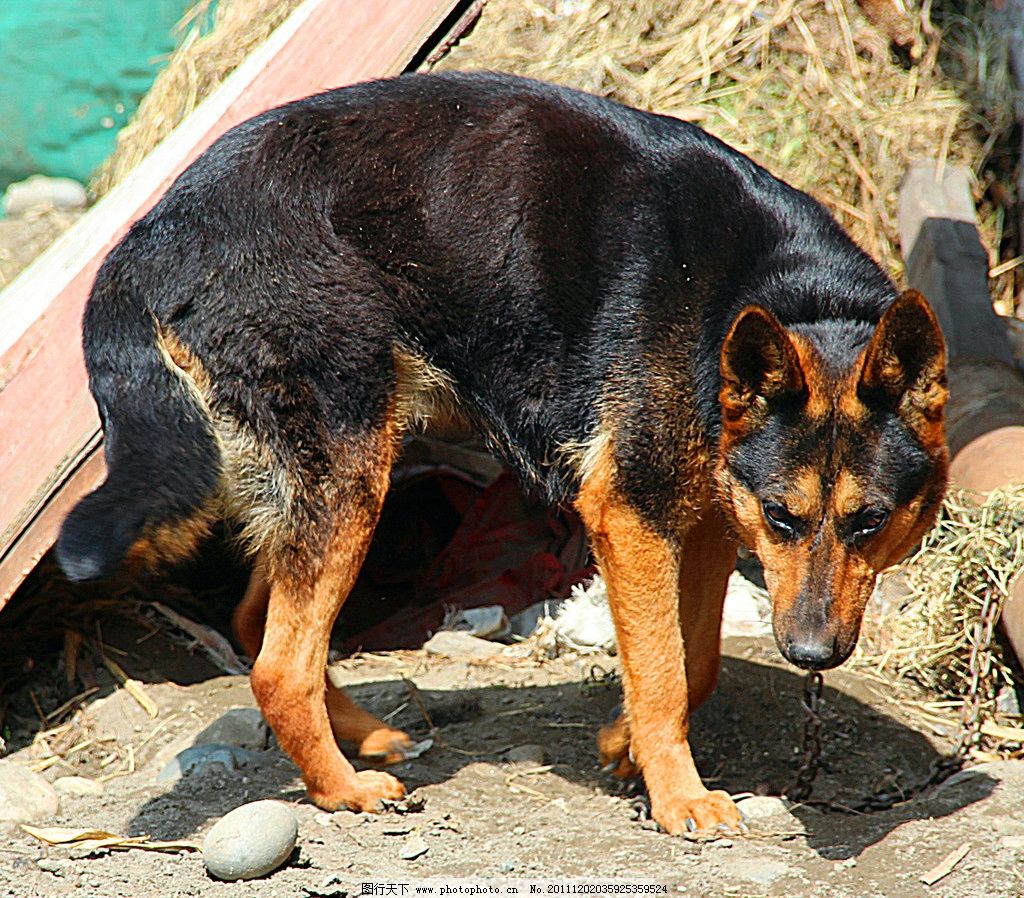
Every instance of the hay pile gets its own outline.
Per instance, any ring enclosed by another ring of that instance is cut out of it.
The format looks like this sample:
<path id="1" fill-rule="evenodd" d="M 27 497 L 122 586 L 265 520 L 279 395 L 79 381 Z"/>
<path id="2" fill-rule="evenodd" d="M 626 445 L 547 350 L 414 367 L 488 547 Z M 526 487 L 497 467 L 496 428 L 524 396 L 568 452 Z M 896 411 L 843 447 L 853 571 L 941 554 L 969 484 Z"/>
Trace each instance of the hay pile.
<path id="1" fill-rule="evenodd" d="M 658 0 L 489 0 L 475 29 L 436 68 L 499 69 L 574 86 L 636 106 L 694 121 L 825 203 L 863 246 L 897 277 L 902 273 L 896 214 L 897 188 L 910 160 L 931 156 L 979 171 L 991 144 L 1008 122 L 984 119 L 972 112 L 937 66 L 937 35 L 924 14 L 908 18 L 920 59 L 904 66 L 895 57 L 887 36 L 868 22 L 853 1 L 788 0 L 775 4 L 746 0 L 686 0 L 669 4 Z M 988 246 L 999 246 L 994 221 L 985 221 L 982 234 Z"/>
<path id="2" fill-rule="evenodd" d="M 100 197 L 117 183 L 241 63 L 300 4 L 301 0 L 219 0 L 211 16 L 210 10 L 213 0 L 198 0 L 178 25 L 183 36 L 181 43 L 157 78 L 132 119 L 118 134 L 116 149 L 96 173 L 89 188 Z"/>
<path id="3" fill-rule="evenodd" d="M 861 658 L 891 676 L 913 680 L 939 696 L 957 698 L 979 692 L 983 719 L 995 718 L 995 697 L 1002 688 L 1012 686 L 1012 673 L 999 645 L 986 630 L 986 622 L 996 620 L 1015 579 L 1024 572 L 1024 484 L 982 496 L 964 491 L 953 491 L 947 498 L 937 524 L 924 539 L 918 552 L 901 569 L 906 589 L 904 597 L 875 621 L 867 636 Z M 979 681 L 974 684 L 971 658 L 978 652 Z"/>

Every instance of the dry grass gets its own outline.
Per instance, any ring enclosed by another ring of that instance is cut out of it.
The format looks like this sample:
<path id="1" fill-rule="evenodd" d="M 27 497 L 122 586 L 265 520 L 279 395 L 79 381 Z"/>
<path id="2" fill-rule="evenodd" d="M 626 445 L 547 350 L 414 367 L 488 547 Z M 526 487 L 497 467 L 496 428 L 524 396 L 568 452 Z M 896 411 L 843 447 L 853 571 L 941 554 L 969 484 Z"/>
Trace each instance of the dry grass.
<path id="1" fill-rule="evenodd" d="M 976 649 L 987 673 L 978 684 L 986 720 L 994 718 L 994 699 L 1001 687 L 1012 684 L 1012 676 L 999 645 L 984 640 L 979 624 L 984 624 L 986 602 L 991 604 L 995 621 L 1014 582 L 1024 571 L 1024 484 L 981 496 L 963 491 L 952 492 L 947 498 L 939 521 L 925 538 L 918 552 L 902 567 L 907 590 L 905 597 L 872 623 L 859 658 L 887 675 L 913 680 L 941 697 L 968 696 L 972 685 L 971 659 Z"/>
<path id="2" fill-rule="evenodd" d="M 902 273 L 896 210 L 898 186 L 910 160 L 931 156 L 979 171 L 988 149 L 986 140 L 1006 124 L 977 117 L 936 65 L 938 45 L 931 24 L 918 13 L 913 25 L 921 52 L 917 62 L 904 66 L 895 61 L 887 38 L 864 18 L 855 2 L 791 0 L 769 5 L 752 0 L 688 0 L 669 4 L 656 0 L 489 0 L 478 26 L 437 67 L 499 69 L 571 85 L 639 107 L 692 120 L 749 155 L 780 176 L 825 201 L 856 239 L 897 277 Z M 986 244 L 997 247 L 994 222 L 984 223 Z"/>
<path id="3" fill-rule="evenodd" d="M 302 0 L 220 0 L 211 18 L 210 7 L 213 0 L 199 0 L 189 11 L 178 26 L 183 36 L 179 47 L 171 56 L 129 123 L 118 134 L 116 149 L 95 175 L 90 188 L 98 197 L 108 191 L 192 111 L 299 5 Z"/>

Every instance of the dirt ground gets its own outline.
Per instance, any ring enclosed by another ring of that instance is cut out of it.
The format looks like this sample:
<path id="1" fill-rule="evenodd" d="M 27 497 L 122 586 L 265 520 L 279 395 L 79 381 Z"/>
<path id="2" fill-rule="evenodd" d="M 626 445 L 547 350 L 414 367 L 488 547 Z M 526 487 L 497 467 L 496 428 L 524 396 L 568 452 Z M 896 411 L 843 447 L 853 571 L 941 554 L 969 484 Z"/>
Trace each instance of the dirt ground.
<path id="1" fill-rule="evenodd" d="M 337 663 L 334 673 L 362 703 L 421 739 L 433 732 L 433 748 L 395 770 L 416 800 L 384 815 L 324 814 L 307 801 L 294 765 L 273 746 L 248 767 L 230 772 L 218 766 L 165 785 L 154 778 L 163 765 L 228 708 L 254 705 L 246 676 L 222 676 L 205 658 L 166 636 L 124 626 L 104 629 L 104 645 L 158 706 L 154 719 L 124 690 L 105 680 L 58 737 L 66 746 L 93 740 L 44 772 L 49 779 L 72 772 L 107 779 L 104 795 L 62 799 L 60 816 L 44 823 L 199 842 L 215 821 L 243 802 L 272 797 L 292 804 L 299 821 L 299 846 L 287 865 L 262 880 L 231 884 L 210 879 L 198 852 L 163 854 L 135 849 L 83 857 L 12 830 L 0 849 L 0 895 L 22 898 L 41 896 L 335 896 L 359 894 L 363 881 L 407 882 L 426 877 L 475 877 L 537 881 L 554 877 L 654 879 L 676 894 L 708 896 L 1004 896 L 1024 894 L 1021 872 L 1024 855 L 1024 764 L 1014 761 L 983 764 L 884 812 L 854 815 L 811 805 L 752 823 L 753 834 L 702 844 L 661 834 L 635 818 L 631 790 L 598 769 L 593 734 L 619 700 L 615 659 L 601 654 L 542 661 L 511 657 L 476 662 L 433 658 L 418 650 L 359 656 Z M 692 741 L 704 780 L 732 792 L 774 792 L 793 775 L 798 759 L 800 675 L 783 664 L 770 640 L 727 639 L 720 687 L 693 722 Z M 871 792 L 914 788 L 951 744 L 950 729 L 923 720 L 892 688 L 850 669 L 826 676 L 823 763 L 813 798 L 848 806 Z M 11 757 L 26 764 L 45 754 L 28 727 L 10 732 Z M 502 760 L 507 749 L 533 742 L 547 754 L 542 768 L 514 766 Z M 929 888 L 918 877 L 967 842 L 970 850 L 948 875 Z M 44 680 L 56 670 L 42 674 L 32 694 L 46 708 L 59 697 Z M 429 849 L 415 860 L 402 860 L 402 847 L 418 836 Z M 413 682 L 434 727 L 433 731 L 406 680 Z"/>

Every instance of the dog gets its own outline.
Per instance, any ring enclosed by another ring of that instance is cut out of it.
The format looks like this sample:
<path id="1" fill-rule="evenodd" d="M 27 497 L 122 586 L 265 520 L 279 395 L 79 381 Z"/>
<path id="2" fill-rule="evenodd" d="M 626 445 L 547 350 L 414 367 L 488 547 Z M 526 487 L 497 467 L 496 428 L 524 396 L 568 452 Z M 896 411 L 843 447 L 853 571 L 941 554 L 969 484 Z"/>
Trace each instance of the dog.
<path id="1" fill-rule="evenodd" d="M 322 93 L 266 112 L 230 130 L 193 164 L 105 259 L 85 311 L 82 338 L 91 387 L 103 423 L 108 479 L 66 518 L 55 553 L 72 580 L 106 577 L 124 564 L 153 565 L 185 558 L 219 518 L 233 522 L 256 564 L 251 584 L 234 617 L 237 636 L 255 661 L 250 682 L 258 704 L 319 807 L 368 811 L 404 790 L 385 770 L 354 771 L 337 742 L 354 742 L 361 755 L 391 761 L 402 757 L 409 738 L 356 706 L 324 678 L 330 629 L 367 551 L 404 434 L 435 414 L 462 416 L 539 495 L 579 510 L 608 589 L 621 658 L 625 713 L 598 734 L 600 758 L 623 775 L 643 773 L 654 819 L 669 833 L 743 828 L 730 795 L 703 786 L 688 744 L 689 715 L 716 686 L 723 598 L 741 541 L 763 562 L 781 654 L 801 669 L 826 670 L 850 656 L 876 573 L 904 556 L 934 520 L 947 481 L 945 347 L 935 316 L 920 293 L 901 292 L 817 202 L 691 124 L 560 87 L 502 74 L 407 75 Z"/>

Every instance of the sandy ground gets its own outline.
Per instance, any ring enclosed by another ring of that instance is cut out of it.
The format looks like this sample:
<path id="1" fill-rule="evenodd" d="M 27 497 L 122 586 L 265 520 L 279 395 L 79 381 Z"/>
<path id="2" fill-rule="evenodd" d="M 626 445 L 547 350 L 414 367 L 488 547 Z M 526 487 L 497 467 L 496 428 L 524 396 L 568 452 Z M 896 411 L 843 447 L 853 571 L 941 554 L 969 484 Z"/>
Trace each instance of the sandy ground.
<path id="1" fill-rule="evenodd" d="M 249 767 L 229 773 L 219 766 L 169 785 L 156 782 L 156 772 L 228 708 L 254 704 L 245 676 L 219 676 L 209 663 L 159 634 L 140 643 L 139 631 L 105 631 L 105 644 L 159 708 L 152 719 L 123 688 L 103 685 L 60 737 L 66 745 L 94 741 L 44 773 L 49 779 L 72 772 L 108 778 L 104 795 L 63 799 L 59 816 L 45 823 L 198 842 L 218 818 L 245 801 L 271 797 L 290 803 L 299 819 L 299 847 L 288 864 L 263 880 L 232 884 L 212 880 L 197 852 L 165 854 L 136 850 L 82 857 L 64 848 L 50 848 L 16 830 L 0 848 L 0 896 L 333 896 L 359 894 L 363 881 L 409 882 L 424 877 L 477 877 L 539 881 L 553 876 L 657 880 L 675 894 L 710 896 L 1005 896 L 1022 894 L 1024 764 L 1003 761 L 982 765 L 885 812 L 857 815 L 809 805 L 754 823 L 752 836 L 701 844 L 663 834 L 636 820 L 630 789 L 598 769 L 593 734 L 619 700 L 615 659 L 602 655 L 539 661 L 516 659 L 476 662 L 428 657 L 419 651 L 348 658 L 334 669 L 361 702 L 421 739 L 431 731 L 405 680 L 414 682 L 435 727 L 433 748 L 395 770 L 422 808 L 378 815 L 325 814 L 307 802 L 295 766 L 273 746 Z M 771 792 L 790 779 L 798 760 L 800 676 L 782 663 L 770 640 L 729 639 L 717 694 L 696 715 L 691 738 L 705 781 L 733 792 Z M 826 677 L 823 768 L 813 798 L 846 805 L 876 790 L 912 788 L 927 776 L 929 765 L 949 749 L 952 733 L 919 717 L 903 695 L 861 673 L 840 669 Z M 505 763 L 507 749 L 528 743 L 543 745 L 547 761 L 540 770 Z M 966 842 L 970 850 L 948 875 L 929 888 L 918 878 Z M 12 757 L 26 763 L 41 754 L 28 729 L 11 734 Z M 415 860 L 402 860 L 402 848 L 418 837 L 429 849 Z M 44 706 L 60 697 L 40 681 L 35 695 Z"/>
<path id="2" fill-rule="evenodd" d="M 0 290 L 8 284 L 58 237 L 83 215 L 85 210 L 62 210 L 50 208 L 40 208 L 22 216 L 0 217 Z"/>

